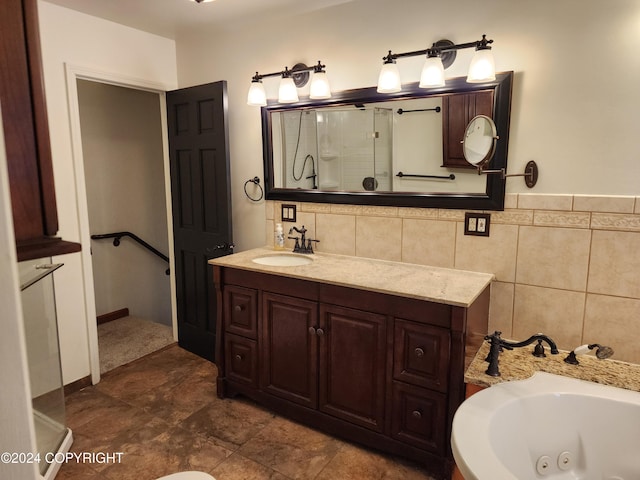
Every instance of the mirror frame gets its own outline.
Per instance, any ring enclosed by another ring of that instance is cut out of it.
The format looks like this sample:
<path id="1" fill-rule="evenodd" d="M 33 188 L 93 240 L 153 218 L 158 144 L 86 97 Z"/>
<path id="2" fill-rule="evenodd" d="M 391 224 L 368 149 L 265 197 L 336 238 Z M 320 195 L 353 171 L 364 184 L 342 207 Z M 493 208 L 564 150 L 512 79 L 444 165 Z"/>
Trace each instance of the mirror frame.
<path id="1" fill-rule="evenodd" d="M 416 98 L 455 93 L 463 93 L 490 89 L 494 90 L 494 110 L 493 118 L 499 136 L 491 165 L 492 169 L 506 169 L 513 79 L 513 71 L 496 73 L 496 80 L 482 83 L 466 83 L 466 77 L 459 77 L 447 80 L 444 87 L 425 89 L 419 88 L 417 83 L 405 84 L 401 92 L 394 94 L 378 94 L 375 87 L 347 90 L 335 93 L 329 100 L 312 100 L 305 98 L 294 104 L 281 104 L 271 100 L 266 107 L 261 107 L 265 193 L 265 199 L 294 202 L 307 202 L 341 204 L 390 206 L 484 210 L 504 210 L 505 179 L 498 175 L 488 175 L 486 181 L 486 191 L 482 193 L 373 192 L 335 191 L 327 191 L 307 189 L 274 188 L 273 151 L 271 113 L 282 111 L 385 101 Z"/>

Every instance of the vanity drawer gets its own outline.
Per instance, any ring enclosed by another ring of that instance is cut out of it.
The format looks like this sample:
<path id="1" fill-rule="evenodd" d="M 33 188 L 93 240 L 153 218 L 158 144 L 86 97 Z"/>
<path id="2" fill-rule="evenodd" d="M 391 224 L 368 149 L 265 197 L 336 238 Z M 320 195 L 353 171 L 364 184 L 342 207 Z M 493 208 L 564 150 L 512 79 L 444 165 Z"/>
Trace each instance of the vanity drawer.
<path id="1" fill-rule="evenodd" d="M 225 331 L 246 337 L 256 340 L 257 336 L 258 301 L 257 300 L 258 294 L 257 290 L 238 286 L 226 286 L 224 290 L 224 313 Z"/>
<path id="2" fill-rule="evenodd" d="M 225 335 L 225 365 L 228 379 L 232 381 L 249 385 L 257 388 L 258 382 L 258 363 L 257 342 L 243 337 L 231 334 Z"/>
<path id="3" fill-rule="evenodd" d="M 406 382 L 415 385 L 433 389 L 443 392 L 447 392 L 449 370 L 450 340 L 449 331 L 446 329 L 399 319 L 394 319 L 394 379 Z"/>
<path id="4" fill-rule="evenodd" d="M 393 381 L 392 437 L 398 440 L 419 448 L 443 455 L 446 449 L 446 424 L 447 420 L 446 409 L 446 395 L 437 392 Z"/>

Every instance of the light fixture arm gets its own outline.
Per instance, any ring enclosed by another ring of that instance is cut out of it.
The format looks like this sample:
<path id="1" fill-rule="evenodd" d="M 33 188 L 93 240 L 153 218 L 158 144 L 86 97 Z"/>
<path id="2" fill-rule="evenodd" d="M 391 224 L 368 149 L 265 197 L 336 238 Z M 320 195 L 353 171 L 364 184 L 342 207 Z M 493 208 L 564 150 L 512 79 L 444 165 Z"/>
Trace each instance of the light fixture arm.
<path id="1" fill-rule="evenodd" d="M 297 64 L 290 70 L 286 65 L 282 71 L 263 74 L 259 74 L 258 72 L 252 77 L 252 81 L 260 81 L 264 78 L 269 77 L 279 76 L 284 77 L 288 77 L 292 75 L 310 71 L 319 72 L 324 71 L 325 65 L 318 61 L 318 64 L 310 67 L 305 66 L 297 67 L 300 65 L 305 65 L 303 64 Z"/>
<path id="2" fill-rule="evenodd" d="M 487 40 L 484 33 L 481 40 L 459 44 L 443 45 L 445 46 L 438 45 L 439 42 L 433 43 L 431 47 L 426 49 L 394 54 L 390 49 L 387 56 L 383 57 L 384 63 L 393 63 L 396 59 L 401 58 L 426 55 L 431 56 L 437 56 L 443 53 L 452 52 L 463 49 L 471 48 L 484 49 L 491 48 L 487 45 L 494 43 L 492 39 Z"/>

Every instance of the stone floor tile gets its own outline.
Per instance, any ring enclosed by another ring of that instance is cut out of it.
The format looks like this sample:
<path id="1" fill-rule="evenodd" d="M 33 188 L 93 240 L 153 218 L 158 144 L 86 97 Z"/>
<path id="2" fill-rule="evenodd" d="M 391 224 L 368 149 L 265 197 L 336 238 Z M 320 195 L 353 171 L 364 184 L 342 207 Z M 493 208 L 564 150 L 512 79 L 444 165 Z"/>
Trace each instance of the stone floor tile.
<path id="1" fill-rule="evenodd" d="M 239 453 L 246 457 L 271 468 L 293 479 L 314 479 L 336 454 L 344 443 L 322 433 L 283 418 L 277 418 L 241 447 Z"/>
<path id="2" fill-rule="evenodd" d="M 315 480 L 360 480 L 364 479 L 371 480 L 434 480 L 427 473 L 414 463 L 384 455 L 346 443 L 316 478 Z"/>
<path id="3" fill-rule="evenodd" d="M 216 399 L 179 423 L 182 428 L 215 440 L 219 441 L 229 449 L 235 450 L 252 438 L 274 419 L 275 415 L 251 402 L 239 398 L 235 399 Z"/>
<path id="4" fill-rule="evenodd" d="M 277 472 L 272 469 L 253 461 L 237 453 L 235 453 L 218 465 L 211 473 L 217 480 L 290 480 L 289 478 Z"/>

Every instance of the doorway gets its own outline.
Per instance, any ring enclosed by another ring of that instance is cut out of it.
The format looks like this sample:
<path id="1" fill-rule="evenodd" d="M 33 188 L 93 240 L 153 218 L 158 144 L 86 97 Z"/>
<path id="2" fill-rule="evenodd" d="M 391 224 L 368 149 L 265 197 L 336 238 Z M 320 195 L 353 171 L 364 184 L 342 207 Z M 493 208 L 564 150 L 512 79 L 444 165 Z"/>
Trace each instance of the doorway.
<path id="1" fill-rule="evenodd" d="M 77 78 L 77 92 L 89 229 L 91 236 L 91 258 L 97 325 L 100 374 L 173 343 L 171 287 L 168 261 L 170 237 L 167 210 L 161 110 L 161 99 L 158 93 Z"/>

